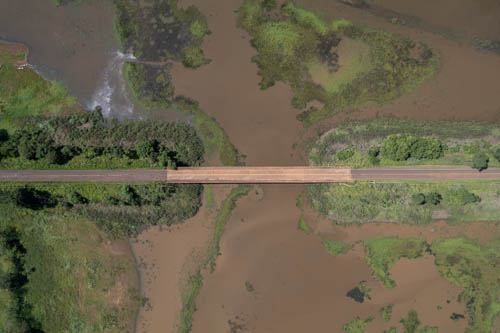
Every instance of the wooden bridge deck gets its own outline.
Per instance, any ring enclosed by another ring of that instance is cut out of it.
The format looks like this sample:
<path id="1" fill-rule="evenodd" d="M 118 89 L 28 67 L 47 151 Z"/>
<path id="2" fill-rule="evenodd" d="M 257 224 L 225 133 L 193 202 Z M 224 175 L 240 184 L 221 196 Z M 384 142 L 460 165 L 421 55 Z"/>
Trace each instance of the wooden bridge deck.
<path id="1" fill-rule="evenodd" d="M 292 167 L 191 167 L 179 168 L 176 170 L 167 170 L 167 175 L 166 179 L 168 183 L 225 183 L 229 184 L 242 183 L 312 183 L 335 182 L 352 182 L 351 168 L 323 167 L 297 167 Z"/>

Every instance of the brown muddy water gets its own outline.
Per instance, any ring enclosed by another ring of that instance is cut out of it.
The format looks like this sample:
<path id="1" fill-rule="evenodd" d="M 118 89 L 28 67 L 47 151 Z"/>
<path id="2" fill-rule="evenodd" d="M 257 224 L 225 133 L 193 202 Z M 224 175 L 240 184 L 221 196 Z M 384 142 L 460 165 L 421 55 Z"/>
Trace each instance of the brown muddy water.
<path id="1" fill-rule="evenodd" d="M 366 332 L 379 332 L 397 323 L 411 309 L 416 309 L 423 324 L 439 326 L 441 332 L 464 332 L 466 321 L 453 321 L 448 318 L 452 312 L 465 313 L 464 305 L 456 302 L 458 291 L 439 275 L 430 256 L 411 261 L 401 259 L 390 272 L 398 287 L 389 291 L 371 277 L 371 271 L 364 261 L 360 246 L 346 255 L 332 258 L 325 252 L 318 235 L 307 235 L 296 228 L 301 212 L 295 207 L 296 197 L 304 188 L 299 185 L 265 185 L 238 202 L 221 242 L 221 252 L 214 273 L 204 272 L 204 284 L 196 303 L 193 332 L 342 332 L 342 325 L 358 316 L 375 316 Z M 297 111 L 291 107 L 292 91 L 283 83 L 262 92 L 258 86 L 257 67 L 249 60 L 255 53 L 246 33 L 236 28 L 234 12 L 242 2 L 234 0 L 180 0 L 182 6 L 194 4 L 206 14 L 211 34 L 203 44 L 204 53 L 213 62 L 196 70 L 185 69 L 180 65 L 174 66 L 173 75 L 176 92 L 196 99 L 204 111 L 218 120 L 249 165 L 305 165 L 305 158 L 292 147 L 303 131 L 302 126 L 295 118 Z M 46 0 L 1 0 L 0 5 L 0 38 L 27 43 L 30 48 L 29 62 L 47 77 L 62 80 L 87 106 L 99 100 L 124 114 L 137 110 L 132 101 L 113 102 L 107 84 L 116 95 L 128 96 L 119 87 L 121 62 L 128 56 L 117 53 L 112 28 L 112 7 L 110 1 L 95 1 L 56 9 Z M 418 41 L 424 41 L 437 51 L 440 61 L 440 73 L 414 92 L 384 107 L 367 106 L 348 114 L 341 114 L 325 122 L 329 126 L 347 117 L 365 119 L 388 114 L 410 119 L 500 121 L 500 56 L 473 50 L 467 42 L 448 39 L 433 29 L 417 30 L 409 26 L 390 24 L 386 17 L 347 6 L 333 0 L 300 0 L 301 4 L 313 8 L 327 16 L 342 16 L 355 21 L 406 35 Z M 142 332 L 176 332 L 181 305 L 181 290 L 203 256 L 213 232 L 214 208 L 203 207 L 197 216 L 176 227 L 160 229 L 152 228 L 141 234 L 133 245 L 140 263 L 143 295 L 149 298 L 149 305 L 141 312 L 138 330 Z M 419 18 L 431 27 L 440 25 L 468 36 L 478 35 L 498 39 L 500 10 L 494 0 L 463 1 L 441 0 L 432 2 L 434 10 L 429 10 L 429 1 L 372 0 L 374 4 L 392 11 Z M 487 238 L 494 234 L 490 225 L 480 224 L 454 228 L 440 222 L 421 228 L 392 224 L 371 224 L 360 227 L 336 228 L 316 214 L 309 211 L 307 218 L 317 231 L 332 238 L 349 242 L 379 236 L 424 237 L 431 240 L 438 235 L 464 234 Z M 344 294 L 364 279 L 372 290 L 372 300 L 359 304 L 348 299 Z M 391 303 L 395 304 L 392 322 L 384 324 L 378 313 L 380 307 Z M 215 202 L 220 203 L 230 190 L 224 186 L 214 186 Z M 167 112 L 157 110 L 156 117 L 170 119 Z M 108 68 L 116 78 L 105 80 Z M 255 289 L 250 292 L 244 286 L 247 280 Z"/>
<path id="2" fill-rule="evenodd" d="M 358 316 L 375 316 L 366 332 L 378 332 L 393 325 L 400 326 L 399 321 L 411 309 L 416 309 L 423 324 L 437 326 L 444 332 L 464 332 L 467 321 L 452 321 L 449 317 L 452 312 L 465 313 L 465 306 L 456 302 L 459 291 L 440 276 L 430 256 L 411 261 L 403 259 L 390 271 L 398 286 L 390 292 L 371 277 L 371 271 L 364 261 L 361 247 L 341 257 L 331 257 L 323 250 L 319 237 L 306 235 L 296 228 L 300 213 L 295 206 L 295 200 L 302 186 L 262 186 L 264 194 L 260 201 L 242 199 L 233 213 L 221 242 L 221 253 L 214 274 L 204 273 L 204 287 L 197 300 L 197 311 L 194 316 L 193 332 L 342 332 L 342 325 Z M 181 5 L 196 4 L 208 17 L 209 26 L 213 33 L 202 47 L 212 63 L 194 71 L 175 66 L 173 76 L 177 91 L 197 99 L 204 111 L 215 117 L 227 131 L 231 140 L 241 152 L 247 155 L 247 164 L 254 165 L 303 163 L 303 157 L 293 151 L 292 147 L 302 129 L 295 119 L 296 112 L 290 105 L 291 91 L 283 84 L 261 92 L 257 85 L 256 66 L 248 61 L 256 53 L 249 45 L 248 35 L 235 28 L 234 10 L 240 5 L 239 1 L 218 1 L 184 0 Z M 345 117 L 372 118 L 377 114 L 392 114 L 403 118 L 500 121 L 500 105 L 498 101 L 498 88 L 500 81 L 500 57 L 475 50 L 467 44 L 448 39 L 438 32 L 420 31 L 404 26 L 392 25 L 387 19 L 329 0 L 305 1 L 301 4 L 330 16 L 344 16 L 352 20 L 406 35 L 429 44 L 439 53 L 440 73 L 416 91 L 387 106 L 381 107 L 368 106 L 348 115 L 339 115 L 328 122 L 333 124 Z M 339 240 L 352 241 L 380 236 L 425 237 L 430 241 L 437 235 L 449 236 L 461 234 L 491 236 L 489 226 L 477 225 L 449 229 L 445 223 L 432 224 L 425 229 L 393 224 L 369 225 L 365 227 L 333 228 L 331 224 L 316 214 L 309 218 L 327 235 L 337 235 Z M 372 291 L 372 300 L 362 304 L 354 303 L 344 295 L 361 280 L 366 280 Z M 386 324 L 380 319 L 379 308 L 391 303 L 395 304 L 392 322 Z M 250 292 L 244 287 L 247 280 L 255 290 Z M 452 30 L 455 21 L 451 20 L 445 27 Z M 477 31 L 482 34 L 484 25 L 482 21 Z M 431 28 L 436 22 L 429 18 Z M 411 12 L 406 15 L 419 15 Z"/>
<path id="3" fill-rule="evenodd" d="M 114 8 L 112 2 L 103 0 L 89 1 L 80 1 L 56 8 L 50 0 L 1 0 L 0 5 L 0 39 L 23 43 L 29 47 L 28 63 L 45 78 L 61 82 L 68 90 L 70 94 L 77 97 L 81 104 L 91 110 L 98 105 L 102 107 L 104 115 L 120 118 L 143 118 L 149 116 L 139 104 L 135 102 L 127 88 L 122 75 L 122 66 L 125 61 L 134 59 L 132 55 L 120 53 L 113 26 Z M 153 118 L 170 121 L 181 120 L 186 122 L 186 118 L 171 110 L 167 111 L 163 110 L 160 114 L 153 112 Z"/>

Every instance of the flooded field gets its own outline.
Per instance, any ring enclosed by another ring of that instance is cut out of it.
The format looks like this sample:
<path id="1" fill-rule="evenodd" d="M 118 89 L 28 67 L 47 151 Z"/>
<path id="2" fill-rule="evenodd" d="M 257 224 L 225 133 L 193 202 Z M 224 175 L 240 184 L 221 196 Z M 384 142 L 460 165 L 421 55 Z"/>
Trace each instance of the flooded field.
<path id="1" fill-rule="evenodd" d="M 441 277 L 429 255 L 416 260 L 400 260 L 390 272 L 398 287 L 390 291 L 372 277 L 372 271 L 365 261 L 362 247 L 358 245 L 346 255 L 332 257 L 325 252 L 318 235 L 307 235 L 296 227 L 302 212 L 296 207 L 296 199 L 304 186 L 266 185 L 255 189 L 252 194 L 238 202 L 221 241 L 221 253 L 213 273 L 204 272 L 203 287 L 196 303 L 193 332 L 342 332 L 342 325 L 357 317 L 375 317 L 366 332 L 379 332 L 397 323 L 411 309 L 416 310 L 423 325 L 439 326 L 441 332 L 464 332 L 467 320 L 452 321 L 450 313 L 466 313 L 465 304 L 457 302 L 458 289 Z M 467 1 L 439 0 L 431 6 L 418 1 L 372 0 L 373 10 L 362 10 L 331 0 L 299 0 L 299 4 L 314 9 L 328 17 L 341 16 L 357 22 L 399 33 L 430 45 L 439 57 L 440 70 L 436 77 L 425 82 L 420 88 L 388 105 L 380 106 L 368 105 L 352 112 L 339 114 L 321 124 L 319 128 L 331 126 L 346 118 L 367 119 L 385 115 L 421 120 L 471 120 L 500 122 L 500 56 L 475 50 L 469 40 L 475 36 L 500 40 L 500 6 L 495 0 Z M 246 33 L 236 27 L 235 11 L 242 1 L 179 0 L 181 6 L 195 5 L 206 15 L 211 34 L 205 39 L 202 49 L 211 63 L 194 70 L 175 63 L 172 73 L 176 93 L 198 100 L 201 109 L 219 122 L 248 165 L 304 165 L 306 160 L 300 151 L 293 148 L 306 132 L 296 117 L 298 111 L 291 106 L 292 90 L 282 82 L 264 91 L 260 90 L 256 65 L 250 60 L 256 53 Z M 55 9 L 47 0 L 5 0 L 0 3 L 0 38 L 26 43 L 30 49 L 28 61 L 46 77 L 62 81 L 87 106 L 103 105 L 105 111 L 122 115 L 147 115 L 131 99 L 121 76 L 121 64 L 132 56 L 119 53 L 112 26 L 113 7 L 111 1 L 94 1 Z M 212 236 L 215 208 L 230 191 L 228 186 L 213 186 L 215 205 L 211 208 L 205 205 L 198 214 L 181 225 L 162 229 L 155 227 L 143 232 L 133 244 L 142 274 L 142 293 L 150 301 L 139 315 L 138 332 L 176 332 L 182 304 L 181 293 L 187 278 L 198 266 Z M 315 213 L 306 209 L 306 218 L 318 233 L 347 243 L 382 236 L 421 237 L 431 241 L 439 237 L 464 234 L 486 240 L 497 237 L 496 226 L 485 224 L 450 226 L 442 222 L 420 227 L 393 224 L 335 227 Z M 359 304 L 346 297 L 346 292 L 355 286 L 363 279 L 372 290 L 372 299 Z M 423 27 L 390 23 L 383 11 L 416 18 Z M 395 303 L 392 321 L 384 324 L 379 314 L 380 307 Z M 173 120 L 181 118 L 170 111 L 157 110 L 153 114 L 154 119 Z M 441 31 L 453 31 L 458 38 L 448 38 Z"/>

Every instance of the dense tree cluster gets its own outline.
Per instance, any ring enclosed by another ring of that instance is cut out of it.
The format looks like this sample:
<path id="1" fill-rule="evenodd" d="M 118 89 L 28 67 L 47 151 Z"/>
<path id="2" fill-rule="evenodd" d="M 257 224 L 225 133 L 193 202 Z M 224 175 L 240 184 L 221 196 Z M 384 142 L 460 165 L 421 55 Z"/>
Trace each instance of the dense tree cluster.
<path id="1" fill-rule="evenodd" d="M 41 119 L 37 118 L 26 124 L 23 129 L 16 131 L 10 135 L 6 130 L 0 130 L 0 160 L 6 158 L 21 158 L 29 160 L 36 160 L 45 159 L 51 164 L 65 164 L 73 158 L 80 155 L 89 160 L 104 155 L 116 158 L 141 159 L 149 159 L 152 165 L 174 168 L 178 165 L 198 165 L 202 162 L 204 150 L 203 146 L 194 129 L 184 123 L 168 123 L 148 121 L 128 122 L 119 122 L 115 120 L 106 120 L 102 117 L 99 108 L 90 113 Z"/>
<path id="2" fill-rule="evenodd" d="M 424 159 L 437 159 L 443 156 L 444 150 L 443 144 L 435 137 L 423 137 L 407 134 L 395 134 L 387 137 L 384 141 L 380 151 L 383 157 L 395 161 L 404 161 L 410 158 L 421 160 Z"/>

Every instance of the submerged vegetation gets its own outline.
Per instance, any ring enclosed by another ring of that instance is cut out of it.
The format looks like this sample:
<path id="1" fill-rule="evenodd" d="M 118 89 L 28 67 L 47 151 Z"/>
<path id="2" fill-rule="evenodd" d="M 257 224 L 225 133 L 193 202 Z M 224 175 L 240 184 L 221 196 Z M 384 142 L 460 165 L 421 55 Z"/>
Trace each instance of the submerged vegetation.
<path id="1" fill-rule="evenodd" d="M 469 316 L 469 332 L 490 332 L 492 327 L 493 318 L 500 313 L 500 303 L 498 298 L 500 291 L 500 281 L 498 272 L 498 268 L 500 263 L 500 242 L 497 240 L 487 243 L 481 244 L 476 241 L 464 238 L 453 238 L 436 241 L 432 244 L 431 249 L 436 259 L 436 265 L 441 275 L 455 285 L 459 287 L 463 290 L 459 297 L 460 300 L 466 303 L 467 309 Z"/>
<path id="2" fill-rule="evenodd" d="M 389 277 L 389 272 L 393 265 L 401 258 L 415 259 L 424 255 L 427 247 L 425 240 L 411 238 L 403 239 L 395 237 L 388 238 L 382 238 L 364 241 L 364 245 L 366 253 L 365 259 L 367 263 L 374 271 L 374 277 L 383 283 L 389 290 L 396 286 L 396 282 Z"/>
<path id="3" fill-rule="evenodd" d="M 198 67 L 207 62 L 200 47 L 204 38 L 209 32 L 205 16 L 194 6 L 190 6 L 185 9 L 179 8 L 176 0 L 161 1 L 155 0 L 148 4 L 127 0 L 114 0 L 116 9 L 115 22 L 115 29 L 123 51 L 132 51 L 137 60 L 144 61 L 165 62 L 171 60 L 182 62 L 188 67 Z"/>
<path id="4" fill-rule="evenodd" d="M 322 237 L 322 243 L 327 253 L 333 256 L 337 256 L 343 254 L 344 254 L 350 251 L 352 247 L 352 245 L 343 243 L 338 241 L 330 240 L 326 238 Z"/>
<path id="5" fill-rule="evenodd" d="M 215 260 L 220 254 L 220 241 L 226 225 L 230 218 L 233 210 L 236 206 L 237 200 L 245 196 L 249 193 L 251 186 L 247 185 L 241 185 L 234 188 L 221 204 L 216 216 L 214 233 L 212 242 L 209 246 L 208 253 L 194 274 L 189 277 L 187 282 L 182 291 L 182 309 L 180 315 L 180 322 L 178 331 L 181 333 L 187 333 L 191 332 L 193 315 L 196 310 L 195 300 L 201 289 L 202 285 L 202 278 L 201 271 L 209 266 L 212 271 L 215 269 Z"/>
<path id="6" fill-rule="evenodd" d="M 391 320 L 392 312 L 394 305 L 392 304 L 390 304 L 380 309 L 380 313 L 381 317 L 384 322 L 388 322 Z"/>
<path id="7" fill-rule="evenodd" d="M 432 76 L 437 68 L 437 62 L 431 49 L 423 43 L 417 44 L 410 39 L 384 31 L 354 24 L 346 19 L 326 20 L 310 10 L 299 7 L 289 0 L 277 11 L 273 6 L 266 7 L 260 0 L 245 0 L 238 11 L 238 25 L 253 37 L 251 42 L 259 54 L 251 59 L 257 64 L 261 78 L 260 87 L 264 89 L 271 87 L 277 81 L 287 82 L 295 93 L 292 103 L 297 109 L 304 110 L 309 102 L 316 101 L 324 104 L 321 109 L 312 107 L 300 114 L 298 119 L 303 121 L 305 126 L 309 126 L 344 109 L 352 108 L 371 102 L 382 104 L 390 101 L 412 90 L 427 78 Z M 346 63 L 339 66 L 339 58 L 346 57 L 345 52 L 350 54 L 350 59 L 341 59 Z"/>
<path id="8" fill-rule="evenodd" d="M 357 286 L 347 292 L 346 296 L 350 298 L 359 303 L 363 303 L 365 298 L 371 300 L 370 291 L 372 290 L 366 286 L 366 281 L 360 281 L 359 286 Z"/>
<path id="9" fill-rule="evenodd" d="M 350 322 L 343 325 L 343 329 L 348 333 L 364 333 L 365 331 L 366 326 L 373 320 L 373 317 L 367 317 L 369 318 L 363 320 L 359 316 Z"/>

